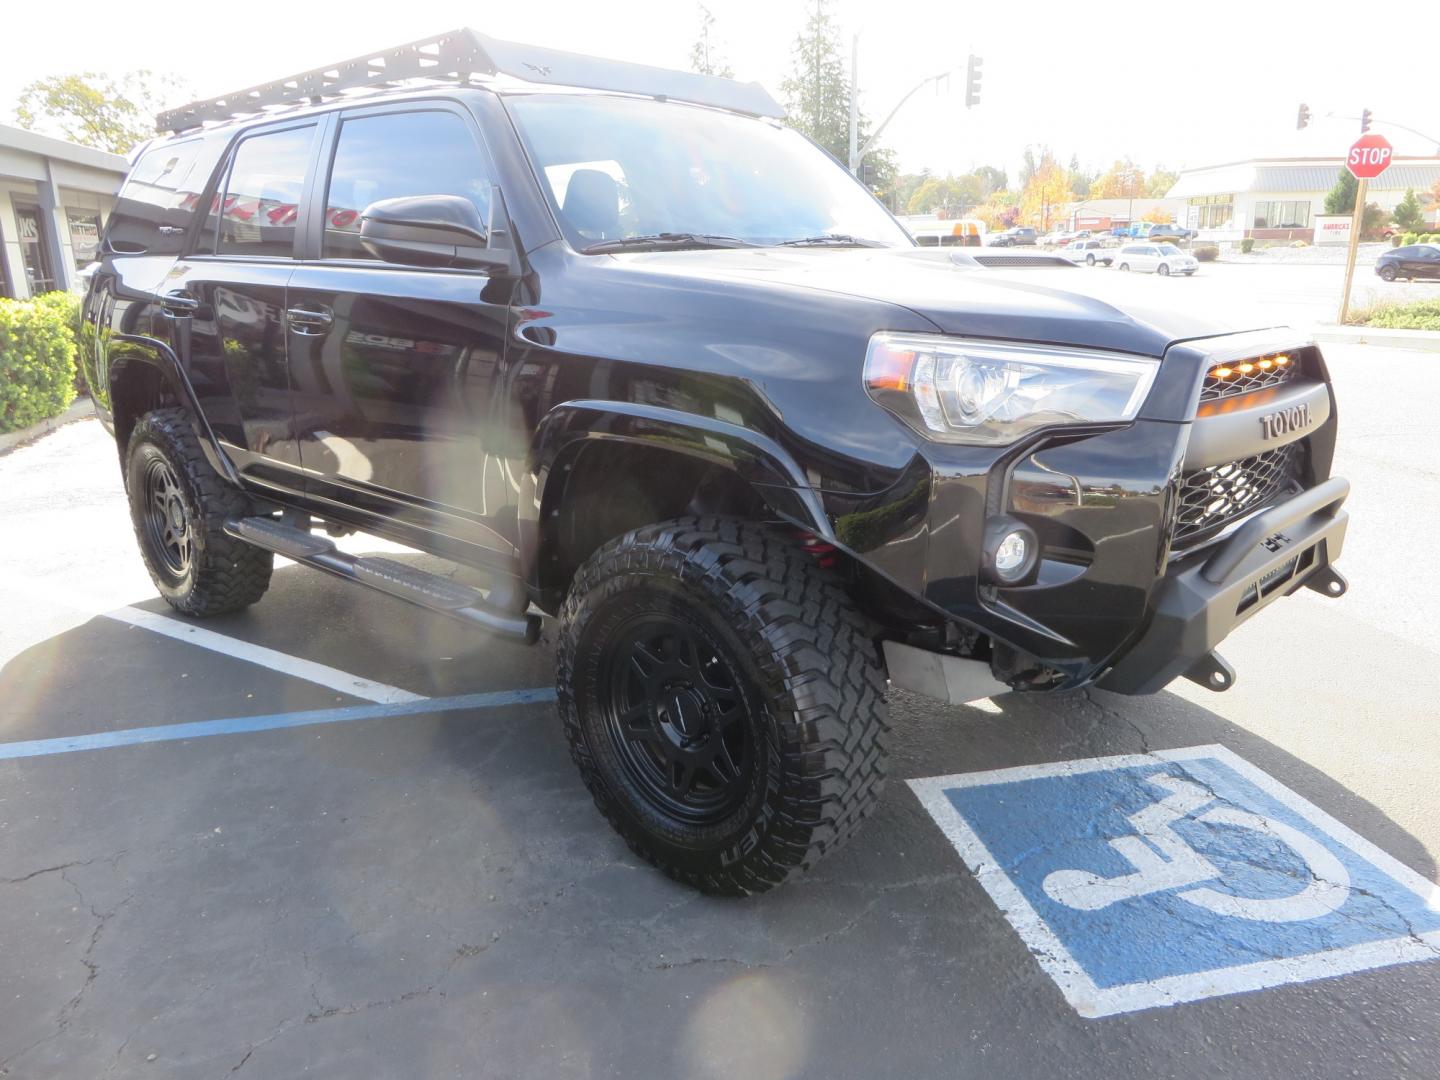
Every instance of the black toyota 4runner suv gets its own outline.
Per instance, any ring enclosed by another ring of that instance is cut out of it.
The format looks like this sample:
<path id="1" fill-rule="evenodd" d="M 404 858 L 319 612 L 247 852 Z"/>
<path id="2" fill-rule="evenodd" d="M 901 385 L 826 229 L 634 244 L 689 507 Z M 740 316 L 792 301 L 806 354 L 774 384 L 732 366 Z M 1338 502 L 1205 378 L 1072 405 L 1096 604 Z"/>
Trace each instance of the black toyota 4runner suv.
<path id="1" fill-rule="evenodd" d="M 260 601 L 276 553 L 504 635 L 532 641 L 552 615 L 560 714 L 578 769 L 602 812 L 640 855 L 706 892 L 753 893 L 788 879 L 840 844 L 875 806 L 885 770 L 889 684 L 960 702 L 1002 692 L 1098 687 L 1143 695 L 1181 676 L 1224 690 L 1235 676 L 1212 650 L 1233 626 L 1302 586 L 1339 596 L 1346 482 L 1330 476 L 1337 418 L 1325 365 L 1315 345 L 1285 328 L 1235 331 L 1188 313 L 1129 312 L 1067 289 L 1085 274 L 1060 258 L 921 248 L 843 166 L 781 122 L 782 112 L 760 86 L 513 45 L 465 30 L 164 114 L 161 137 L 139 153 L 110 221 L 85 306 L 87 377 L 116 440 L 138 540 L 159 591 L 178 612 L 203 618 Z M 397 560 L 345 554 L 323 535 L 356 529 L 480 570 L 473 588 Z"/>

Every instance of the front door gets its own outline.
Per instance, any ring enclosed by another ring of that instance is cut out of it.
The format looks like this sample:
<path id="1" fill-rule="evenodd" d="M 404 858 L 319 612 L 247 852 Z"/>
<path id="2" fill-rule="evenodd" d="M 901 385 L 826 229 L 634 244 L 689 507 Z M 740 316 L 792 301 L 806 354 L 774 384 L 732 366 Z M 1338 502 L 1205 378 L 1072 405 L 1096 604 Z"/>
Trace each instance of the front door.
<path id="1" fill-rule="evenodd" d="M 324 199 L 324 222 L 318 259 L 299 263 L 286 291 L 288 353 L 300 450 L 310 496 L 319 503 L 342 506 L 357 523 L 395 521 L 460 540 L 479 561 L 512 557 L 517 490 L 511 461 L 524 453 L 523 425 L 512 422 L 496 384 L 500 380 L 512 283 L 480 272 L 408 267 L 383 262 L 361 244 L 360 223 L 365 206 L 382 199 L 435 193 L 471 198 L 487 221 L 493 173 L 471 118 L 457 108 L 427 103 L 352 111 L 341 118 Z"/>
<path id="2" fill-rule="evenodd" d="M 302 485 L 298 444 L 295 437 L 286 355 L 285 290 L 292 274 L 300 205 L 307 171 L 318 148 L 318 125 L 311 122 L 248 133 L 237 145 L 213 197 L 211 212 L 192 256 L 177 263 L 160 290 L 183 295 L 199 303 L 194 313 L 175 319 L 187 371 L 206 416 L 232 461 L 253 480 L 298 492 Z"/>

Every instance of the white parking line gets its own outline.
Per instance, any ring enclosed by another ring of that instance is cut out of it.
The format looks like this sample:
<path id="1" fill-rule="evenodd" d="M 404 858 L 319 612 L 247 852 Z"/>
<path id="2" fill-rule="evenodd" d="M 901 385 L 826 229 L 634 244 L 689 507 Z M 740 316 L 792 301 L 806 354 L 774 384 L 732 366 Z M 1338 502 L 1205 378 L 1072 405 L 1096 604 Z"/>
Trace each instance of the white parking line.
<path id="1" fill-rule="evenodd" d="M 104 613 L 108 618 L 292 676 L 373 702 L 388 704 L 421 702 L 427 697 L 322 664 L 220 634 L 182 621 L 132 607 L 123 607 Z"/>

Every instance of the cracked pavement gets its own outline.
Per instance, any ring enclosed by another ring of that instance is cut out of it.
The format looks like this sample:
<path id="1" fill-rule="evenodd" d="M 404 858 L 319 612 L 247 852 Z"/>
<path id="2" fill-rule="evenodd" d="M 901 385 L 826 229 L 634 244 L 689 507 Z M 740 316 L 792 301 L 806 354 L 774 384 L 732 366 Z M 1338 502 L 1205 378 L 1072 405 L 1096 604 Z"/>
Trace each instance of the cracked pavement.
<path id="1" fill-rule="evenodd" d="M 1440 372 L 1426 356 L 1330 347 L 1345 413 L 1338 469 L 1356 485 L 1344 567 L 1354 588 L 1340 603 L 1301 594 L 1242 627 L 1224 650 L 1240 678 L 1223 696 L 1184 683 L 1146 700 L 1087 691 L 1047 700 L 1010 695 L 960 709 L 897 693 L 892 781 L 875 816 L 850 845 L 793 886 L 744 902 L 704 899 L 635 859 L 599 817 L 576 776 L 549 705 L 521 705 L 212 737 L 0 762 L 0 1077 L 11 1078 L 437 1077 L 652 1078 L 1096 1077 L 1431 1077 L 1440 1058 L 1440 963 L 1418 963 L 1098 1020 L 1077 1016 L 901 779 L 1215 743 L 1225 745 L 1433 882 L 1440 845 L 1438 572 L 1393 565 L 1392 536 L 1431 536 L 1440 524 L 1440 479 L 1427 463 L 1428 434 L 1371 381 L 1376 366 L 1436 398 Z M 355 704 L 322 687 L 98 617 L 122 603 L 160 610 L 135 556 L 108 437 L 93 422 L 70 425 L 0 464 L 0 742 Z M 549 653 L 491 642 L 382 597 L 294 567 L 280 567 L 272 593 L 249 613 L 206 624 L 216 631 L 431 696 L 549 685 Z"/>

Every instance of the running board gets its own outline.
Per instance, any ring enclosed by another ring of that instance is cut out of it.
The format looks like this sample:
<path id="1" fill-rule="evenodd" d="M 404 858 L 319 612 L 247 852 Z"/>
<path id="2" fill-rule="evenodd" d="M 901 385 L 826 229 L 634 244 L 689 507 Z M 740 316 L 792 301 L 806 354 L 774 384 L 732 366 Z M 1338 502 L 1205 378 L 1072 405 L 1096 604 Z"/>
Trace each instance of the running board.
<path id="1" fill-rule="evenodd" d="M 330 540 L 262 516 L 227 520 L 224 527 L 227 534 L 307 566 L 317 568 L 497 634 L 518 638 L 532 644 L 538 640 L 541 620 L 538 615 L 512 612 L 490 605 L 481 591 L 390 559 L 353 556 L 341 551 Z"/>

